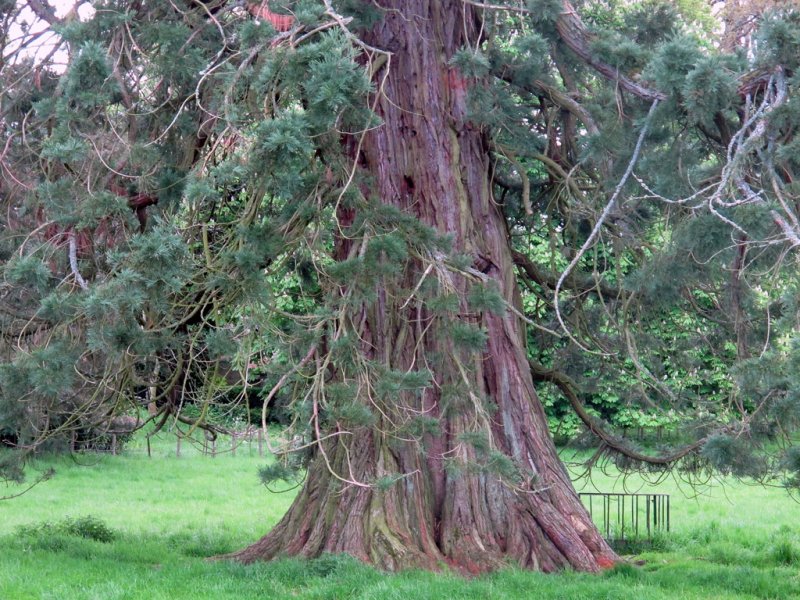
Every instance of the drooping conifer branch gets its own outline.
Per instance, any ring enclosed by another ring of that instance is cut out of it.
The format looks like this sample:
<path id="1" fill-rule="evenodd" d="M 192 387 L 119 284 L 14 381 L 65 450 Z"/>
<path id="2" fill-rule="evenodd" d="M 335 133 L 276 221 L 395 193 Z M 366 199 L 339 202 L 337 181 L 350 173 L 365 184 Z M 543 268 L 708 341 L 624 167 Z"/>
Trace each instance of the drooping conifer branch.
<path id="1" fill-rule="evenodd" d="M 520 268 L 526 277 L 531 281 L 545 288 L 552 290 L 556 287 L 560 274 L 545 271 L 522 252 L 514 250 L 513 255 L 515 265 Z M 566 279 L 562 286 L 576 293 L 598 292 L 608 297 L 617 297 L 625 295 L 625 291 L 611 286 L 602 279 L 593 279 L 587 276 L 582 278 L 572 277 Z"/>
<path id="2" fill-rule="evenodd" d="M 545 381 L 555 384 L 566 398 L 587 429 L 600 439 L 605 446 L 617 453 L 643 464 L 647 464 L 668 467 L 695 453 L 702 448 L 710 436 L 703 437 L 668 453 L 658 454 L 646 454 L 632 447 L 619 437 L 607 429 L 600 420 L 589 413 L 577 394 L 578 386 L 568 375 L 555 369 L 548 369 L 532 360 L 528 362 L 535 381 Z"/>
<path id="3" fill-rule="evenodd" d="M 566 45 L 582 60 L 603 76 L 612 81 L 622 89 L 641 99 L 652 102 L 656 100 L 665 100 L 668 96 L 662 92 L 635 81 L 622 73 L 616 68 L 600 60 L 591 47 L 592 36 L 586 29 L 580 16 L 569 0 L 563 0 L 562 9 L 555 21 L 556 30 Z M 523 7 L 485 3 L 474 0 L 462 0 L 467 4 L 488 10 L 508 11 L 526 15 L 533 14 L 531 10 Z"/>
<path id="4" fill-rule="evenodd" d="M 568 0 L 563 0 L 563 11 L 556 21 L 556 29 L 566 45 L 588 65 L 592 67 L 599 73 L 616 84 L 622 89 L 642 99 L 653 103 L 667 98 L 667 95 L 660 91 L 652 89 L 631 79 L 614 67 L 599 60 L 590 47 L 591 37 L 577 12 Z"/>

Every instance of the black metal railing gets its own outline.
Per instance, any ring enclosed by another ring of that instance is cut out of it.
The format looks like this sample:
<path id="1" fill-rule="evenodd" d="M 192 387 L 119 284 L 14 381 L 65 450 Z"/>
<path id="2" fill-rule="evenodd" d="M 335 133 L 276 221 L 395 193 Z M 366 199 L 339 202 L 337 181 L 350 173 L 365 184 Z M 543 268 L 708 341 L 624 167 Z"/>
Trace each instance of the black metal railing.
<path id="1" fill-rule="evenodd" d="M 608 542 L 617 542 L 636 539 L 652 540 L 655 533 L 670 531 L 670 496 L 665 494 L 601 493 L 580 493 L 579 495 L 593 520 L 598 526 Z"/>

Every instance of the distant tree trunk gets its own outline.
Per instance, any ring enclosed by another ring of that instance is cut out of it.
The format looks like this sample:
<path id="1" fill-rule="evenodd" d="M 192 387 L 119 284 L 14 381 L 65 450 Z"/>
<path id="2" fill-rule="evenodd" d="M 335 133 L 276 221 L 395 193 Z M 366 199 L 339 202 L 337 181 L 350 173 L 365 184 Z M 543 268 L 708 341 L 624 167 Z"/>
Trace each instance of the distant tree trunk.
<path id="1" fill-rule="evenodd" d="M 531 377 L 524 344 L 524 325 L 512 314 L 470 313 L 464 299 L 460 315 L 483 328 L 489 337 L 485 350 L 464 359 L 467 368 L 458 374 L 450 360 L 426 362 L 436 383 L 467 378 L 475 396 L 491 400 L 496 411 L 469 410 L 458 413 L 446 412 L 439 385 L 432 386 L 416 399 L 416 409 L 440 420 L 441 435 L 428 435 L 423 453 L 418 446 L 390 440 L 377 428 L 323 442 L 331 469 L 318 454 L 309 468 L 305 484 L 287 514 L 268 535 L 234 556 L 245 563 L 284 554 L 314 557 L 324 552 L 345 552 L 390 571 L 410 567 L 436 569 L 447 566 L 461 572 L 478 573 L 512 563 L 547 572 L 567 568 L 592 572 L 612 565 L 617 558 L 592 523 L 556 453 Z M 372 194 L 453 238 L 454 251 L 474 257 L 473 267 L 494 282 L 510 304 L 519 305 L 506 221 L 491 195 L 489 138 L 467 118 L 467 89 L 482 82 L 466 79 L 447 63 L 457 50 L 478 43 L 481 27 L 478 10 L 460 0 L 380 0 L 387 11 L 383 20 L 363 37 L 367 43 L 394 53 L 376 110 L 385 124 L 366 135 L 356 159 L 372 176 Z M 444 335 L 424 335 L 421 327 L 408 327 L 408 322 L 429 322 L 428 310 L 379 290 L 377 303 L 364 309 L 363 346 L 372 359 L 402 370 L 420 366 L 429 357 L 453 352 Z M 480 421 L 494 448 L 534 477 L 512 486 L 494 473 L 447 469 L 445 460 L 475 461 L 477 449 L 464 442 L 464 433 L 473 431 Z M 331 470 L 360 482 L 372 482 L 387 474 L 407 474 L 386 490 L 343 483 Z M 451 282 L 463 299 L 471 282 L 458 274 Z M 420 280 L 425 264 L 408 267 L 407 284 Z M 387 71 L 377 73 L 380 82 Z"/>

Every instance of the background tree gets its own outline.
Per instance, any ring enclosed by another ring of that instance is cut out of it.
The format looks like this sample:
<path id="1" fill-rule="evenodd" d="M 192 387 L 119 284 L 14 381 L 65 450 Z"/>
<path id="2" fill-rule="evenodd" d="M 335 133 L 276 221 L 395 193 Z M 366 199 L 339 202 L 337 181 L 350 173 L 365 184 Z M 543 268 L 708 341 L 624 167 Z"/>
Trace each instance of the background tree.
<path id="1" fill-rule="evenodd" d="M 616 559 L 583 510 L 555 451 L 533 381 L 547 382 L 551 405 L 560 393 L 600 444 L 594 463 L 610 453 L 630 468 L 716 469 L 761 478 L 797 473 L 798 454 L 776 442 L 791 439 L 796 411 L 797 313 L 792 248 L 800 243 L 793 161 L 797 113 L 793 96 L 799 17 L 790 11 L 768 19 L 751 54 L 718 53 L 711 28 L 686 27 L 693 4 L 623 3 L 530 2 L 301 0 L 252 4 L 217 2 L 98 3 L 91 18 L 59 17 L 43 2 L 25 4 L 57 31 L 68 67 L 27 59 L 8 33 L 24 18 L 23 4 L 3 4 L 5 44 L 2 99 L 4 236 L 3 335 L 6 363 L 0 369 L 0 412 L 18 439 L 17 459 L 68 432 L 151 402 L 157 427 L 211 428 L 209 406 L 228 398 L 232 371 L 246 396 L 252 367 L 267 374 L 261 424 L 275 395 L 286 394 L 292 432 L 276 442 L 279 460 L 261 471 L 265 482 L 305 475 L 303 486 L 291 510 L 271 533 L 235 556 L 245 562 L 287 553 L 347 552 L 387 568 L 449 566 L 472 573 L 512 561 L 531 568 L 598 570 Z M 636 449 L 598 417 L 616 418 L 624 409 L 681 419 L 686 436 L 676 448 Z M 584 402 L 604 396 L 618 406 L 593 413 Z"/>

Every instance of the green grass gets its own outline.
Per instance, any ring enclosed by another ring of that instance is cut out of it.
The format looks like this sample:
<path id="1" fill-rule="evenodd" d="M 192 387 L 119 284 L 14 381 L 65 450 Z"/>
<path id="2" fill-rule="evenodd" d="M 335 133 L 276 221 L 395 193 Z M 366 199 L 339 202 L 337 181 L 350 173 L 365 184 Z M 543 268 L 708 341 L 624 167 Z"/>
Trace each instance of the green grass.
<path id="1" fill-rule="evenodd" d="M 0 599 L 164 599 L 335 598 L 382 599 L 455 598 L 690 599 L 800 598 L 800 508 L 783 491 L 731 483 L 724 488 L 714 487 L 693 498 L 684 497 L 674 482 L 661 483 L 656 490 L 672 494 L 672 533 L 659 539 L 655 548 L 635 558 L 647 561 L 642 567 L 625 564 L 598 576 L 575 573 L 544 575 L 513 569 L 470 580 L 446 573 L 408 572 L 394 575 L 384 574 L 347 557 L 329 556 L 313 561 L 284 560 L 249 566 L 223 561 L 208 561 L 207 557 L 235 550 L 258 538 L 282 516 L 293 494 L 270 494 L 258 482 L 256 470 L 265 461 L 243 446 L 235 456 L 204 457 L 184 445 L 182 458 L 174 457 L 174 442 L 164 439 L 154 446 L 153 458 L 148 458 L 141 444 L 131 446 L 123 456 L 43 459 L 36 468 L 56 468 L 56 477 L 16 499 L 0 502 Z M 619 479 L 597 474 L 595 484 L 603 491 L 621 490 Z M 103 523 L 110 529 L 114 539 L 104 542 L 80 536 L 86 528 L 104 535 Z M 629 492 L 655 489 L 636 477 L 626 480 Z M 18 490 L 9 486 L 0 495 Z M 75 520 L 90 515 L 96 519 Z"/>

